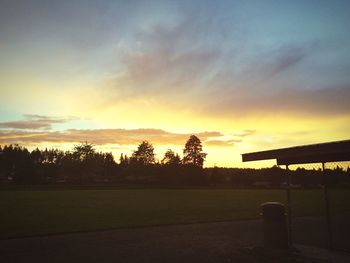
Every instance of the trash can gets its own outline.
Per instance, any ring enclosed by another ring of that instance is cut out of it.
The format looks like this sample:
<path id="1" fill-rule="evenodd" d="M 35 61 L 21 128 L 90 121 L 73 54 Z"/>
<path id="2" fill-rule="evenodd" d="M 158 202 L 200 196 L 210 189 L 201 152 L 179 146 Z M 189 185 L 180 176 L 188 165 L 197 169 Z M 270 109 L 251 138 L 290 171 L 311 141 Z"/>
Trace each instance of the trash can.
<path id="1" fill-rule="evenodd" d="M 288 234 L 287 221 L 285 212 L 285 208 L 284 204 L 277 202 L 267 202 L 262 204 L 261 203 L 261 208 L 263 220 L 263 241 L 265 247 L 274 248 L 281 248 L 287 249 L 289 245 L 288 244 Z"/>

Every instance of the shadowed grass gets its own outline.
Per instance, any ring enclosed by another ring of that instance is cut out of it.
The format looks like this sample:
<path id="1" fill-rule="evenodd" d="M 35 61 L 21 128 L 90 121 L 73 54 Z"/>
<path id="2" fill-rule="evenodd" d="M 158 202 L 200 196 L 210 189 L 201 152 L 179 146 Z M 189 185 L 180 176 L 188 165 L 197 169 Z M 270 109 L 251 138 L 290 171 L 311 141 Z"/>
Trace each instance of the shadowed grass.
<path id="1" fill-rule="evenodd" d="M 83 231 L 88 231 L 115 228 L 170 224 L 175 224 L 259 218 L 260 204 L 267 201 L 277 201 L 285 203 L 286 192 L 282 190 L 158 190 L 154 189 L 128 190 L 70 190 L 48 191 L 0 191 L 0 208 L 2 212 L 0 219 L 0 238 L 6 238 Z M 320 215 L 324 213 L 323 195 L 321 190 L 304 191 L 297 190 L 292 192 L 294 215 Z M 332 192 L 331 197 L 333 211 L 337 210 L 350 211 L 349 199 L 350 195 L 348 191 L 337 190 Z"/>

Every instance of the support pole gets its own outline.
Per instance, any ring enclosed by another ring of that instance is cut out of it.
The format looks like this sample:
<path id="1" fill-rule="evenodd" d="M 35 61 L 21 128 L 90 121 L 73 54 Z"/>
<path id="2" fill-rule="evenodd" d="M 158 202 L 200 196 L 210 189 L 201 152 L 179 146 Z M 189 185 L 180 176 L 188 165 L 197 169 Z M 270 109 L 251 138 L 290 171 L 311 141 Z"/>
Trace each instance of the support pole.
<path id="1" fill-rule="evenodd" d="M 287 200 L 288 224 L 288 243 L 290 249 L 292 246 L 292 224 L 291 207 L 291 173 L 290 173 L 288 165 L 286 165 L 286 170 L 288 178 L 287 183 Z"/>
<path id="2" fill-rule="evenodd" d="M 327 227 L 328 237 L 328 241 L 329 249 L 332 250 L 333 248 L 333 242 L 331 226 L 331 220 L 329 204 L 328 185 L 326 173 L 324 164 L 322 161 L 322 166 L 324 185 L 324 194 L 326 213 Z"/>

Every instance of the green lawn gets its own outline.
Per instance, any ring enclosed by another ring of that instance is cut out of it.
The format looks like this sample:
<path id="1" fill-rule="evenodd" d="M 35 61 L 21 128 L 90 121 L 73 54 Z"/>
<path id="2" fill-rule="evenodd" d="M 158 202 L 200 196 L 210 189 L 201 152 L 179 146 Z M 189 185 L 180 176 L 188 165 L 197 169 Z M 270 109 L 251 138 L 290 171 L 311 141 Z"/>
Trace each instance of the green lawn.
<path id="1" fill-rule="evenodd" d="M 86 231 L 125 227 L 202 222 L 259 218 L 259 210 L 261 202 L 272 201 L 285 202 L 285 191 L 281 190 L 159 190 L 152 189 L 148 190 L 66 190 L 44 191 L 0 191 L 0 238 L 4 238 L 81 231 Z M 294 214 L 298 216 L 305 215 L 319 215 L 324 213 L 323 195 L 321 190 L 303 191 L 296 191 L 292 193 Z M 350 192 L 345 190 L 331 191 L 332 211 L 350 211 Z"/>

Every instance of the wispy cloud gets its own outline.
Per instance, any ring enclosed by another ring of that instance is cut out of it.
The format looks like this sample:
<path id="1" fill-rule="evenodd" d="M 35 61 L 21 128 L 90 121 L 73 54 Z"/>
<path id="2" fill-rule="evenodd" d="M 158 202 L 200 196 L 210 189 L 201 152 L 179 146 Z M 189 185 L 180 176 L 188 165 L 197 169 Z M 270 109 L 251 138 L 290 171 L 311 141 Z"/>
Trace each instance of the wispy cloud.
<path id="1" fill-rule="evenodd" d="M 36 132 L 24 131 L 0 131 L 0 143 L 4 144 L 17 143 L 41 143 L 45 142 L 54 143 L 75 143 L 83 141 L 88 141 L 98 145 L 110 144 L 125 145 L 134 145 L 139 143 L 144 140 L 147 140 L 156 145 L 164 145 L 168 144 L 177 145 L 184 145 L 191 134 L 189 133 L 174 133 L 159 129 L 105 129 L 85 130 L 69 129 L 71 130 L 59 131 Z M 206 145 L 227 146 L 231 145 L 235 142 L 241 141 L 238 136 L 236 139 L 225 139 L 223 133 L 216 131 L 195 133 Z"/>
<path id="2" fill-rule="evenodd" d="M 206 34 L 217 27 L 218 18 L 205 20 L 200 18 L 187 17 L 173 25 L 162 25 L 158 24 L 137 33 L 135 37 L 140 45 L 125 52 L 121 60 L 125 67 L 123 71 L 118 73 L 108 81 L 108 88 L 107 107 L 117 105 L 119 101 L 135 101 L 139 98 L 156 102 L 162 105 L 167 105 L 172 109 L 188 109 L 199 114 L 221 117 L 226 115 L 233 116 L 251 115 L 256 113 L 265 114 L 272 114 L 276 113 L 321 116 L 325 114 L 342 114 L 350 112 L 350 107 L 345 98 L 350 98 L 350 86 L 336 84 L 317 86 L 318 81 L 314 80 L 304 81 L 297 81 L 305 75 L 301 70 L 307 66 L 306 61 L 313 56 L 320 46 L 317 40 L 299 42 L 276 43 L 268 47 L 260 45 L 248 52 L 242 43 L 243 33 L 230 32 L 230 37 L 218 34 L 215 44 L 210 44 L 213 39 L 206 41 Z"/>
<path id="3" fill-rule="evenodd" d="M 213 45 L 207 45 L 205 40 L 209 34 L 208 29 L 211 23 L 210 19 L 203 21 L 194 17 L 186 17 L 182 20 L 170 25 L 157 24 L 147 29 L 141 30 L 134 34 L 135 40 L 139 45 L 125 50 L 121 56 L 120 59 L 124 67 L 123 71 L 119 71 L 107 81 L 109 98 L 107 98 L 108 104 L 112 105 L 125 100 L 141 98 L 146 99 L 158 99 L 165 103 L 169 102 L 174 106 L 183 105 L 191 98 L 199 99 L 198 94 L 203 87 L 206 79 L 209 78 L 221 56 L 221 50 Z"/>
<path id="4" fill-rule="evenodd" d="M 247 129 L 245 130 L 244 130 L 238 133 L 234 134 L 234 136 L 240 137 L 244 137 L 252 135 L 257 132 L 255 131 L 257 130 Z"/>
<path id="5" fill-rule="evenodd" d="M 328 116 L 336 116 L 349 114 L 350 110 L 350 105 L 348 102 L 348 98 L 350 98 L 350 86 L 345 86 L 341 87 L 331 87 L 319 89 L 314 89 L 288 88 L 274 91 L 270 90 L 266 90 L 265 92 L 253 93 L 249 95 L 241 94 L 236 94 L 233 90 L 231 96 L 227 95 L 226 98 L 222 98 L 208 105 L 203 105 L 203 111 L 211 115 L 234 115 L 245 116 L 253 114 L 265 115 L 284 114 L 291 114 L 305 116 L 319 116 L 323 117 Z"/>
<path id="6" fill-rule="evenodd" d="M 246 70 L 242 72 L 244 79 L 252 79 L 261 87 L 264 81 L 269 83 L 275 79 L 279 79 L 279 74 L 287 73 L 288 76 L 288 71 L 299 66 L 304 60 L 313 55 L 314 52 L 318 49 L 318 45 L 317 41 L 312 41 L 304 43 L 296 43 L 280 44 L 276 46 L 267 48 L 261 47 L 261 50 L 257 51 L 254 56 L 247 65 Z M 290 81 L 294 81 L 292 79 L 286 78 Z M 275 89 L 279 87 L 270 87 Z"/>
<path id="7" fill-rule="evenodd" d="M 241 139 L 237 139 L 221 140 L 210 140 L 212 139 L 205 141 L 205 145 L 207 146 L 224 147 L 233 146 L 236 144 L 234 143 L 239 143 L 243 141 Z"/>
<path id="8" fill-rule="evenodd" d="M 278 50 L 273 62 L 270 66 L 270 75 L 271 77 L 277 74 L 287 70 L 292 67 L 297 65 L 300 61 L 308 56 L 312 51 L 311 47 L 305 46 L 307 47 L 293 46 L 285 46 L 281 48 L 283 49 Z"/>
<path id="9" fill-rule="evenodd" d="M 53 124 L 64 123 L 75 120 L 79 119 L 78 118 L 70 116 L 64 117 L 56 117 L 40 115 L 25 114 L 23 120 L 15 121 L 4 122 L 0 122 L 0 129 L 8 129 L 29 130 L 49 130 L 51 129 Z"/>

